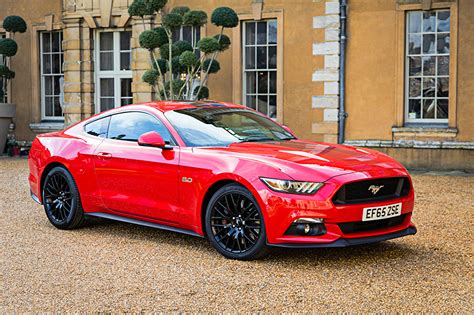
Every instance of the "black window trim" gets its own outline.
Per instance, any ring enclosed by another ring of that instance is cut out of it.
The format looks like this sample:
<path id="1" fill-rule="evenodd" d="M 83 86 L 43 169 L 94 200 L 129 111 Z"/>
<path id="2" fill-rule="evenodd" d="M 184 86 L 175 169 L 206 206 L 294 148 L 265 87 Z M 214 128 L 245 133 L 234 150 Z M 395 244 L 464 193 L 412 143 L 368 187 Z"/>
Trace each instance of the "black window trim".
<path id="1" fill-rule="evenodd" d="M 163 125 L 165 129 L 169 132 L 170 136 L 170 138 L 173 143 L 168 144 L 173 147 L 179 147 L 179 145 L 169 128 L 166 125 L 160 118 L 153 114 L 143 110 L 126 110 L 128 111 L 124 111 L 116 113 L 110 113 L 106 115 L 98 117 L 84 125 L 82 129 L 84 134 L 91 137 L 106 140 L 118 141 L 133 142 L 137 143 L 137 141 L 126 140 L 118 139 L 112 139 L 108 138 L 109 131 L 111 120 L 112 122 L 112 116 L 128 113 L 135 113 L 133 112 L 143 113 L 148 115 L 152 117 Z M 85 131 L 86 126 L 99 120 L 107 118 L 110 117 L 109 123 L 108 123 L 106 136 L 105 138 L 101 138 L 90 134 Z"/>

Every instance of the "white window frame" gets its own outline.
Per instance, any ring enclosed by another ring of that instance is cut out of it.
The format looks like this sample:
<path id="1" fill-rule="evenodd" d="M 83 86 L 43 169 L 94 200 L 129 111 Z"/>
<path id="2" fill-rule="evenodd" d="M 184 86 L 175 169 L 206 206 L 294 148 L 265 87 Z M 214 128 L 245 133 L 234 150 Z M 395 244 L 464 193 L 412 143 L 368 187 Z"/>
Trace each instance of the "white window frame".
<path id="1" fill-rule="evenodd" d="M 242 21 L 242 44 L 241 42 L 242 48 L 242 104 L 248 107 L 247 100 L 247 96 L 255 96 L 256 99 L 255 110 L 259 111 L 258 106 L 258 96 L 267 96 L 267 113 L 262 113 L 270 117 L 270 107 L 269 102 L 270 96 L 275 96 L 275 115 L 271 118 L 277 121 L 278 113 L 278 60 L 278 32 L 277 35 L 277 44 L 269 44 L 269 22 L 274 21 L 277 25 L 277 32 L 279 31 L 278 26 L 278 18 L 267 18 L 269 19 L 255 20 L 248 20 Z M 247 24 L 251 23 L 255 23 L 255 38 L 257 38 L 257 22 L 267 22 L 267 29 L 266 33 L 267 35 L 266 44 L 259 44 L 255 43 L 251 45 L 247 44 L 246 32 Z M 258 90 L 258 79 L 255 80 L 255 93 L 247 93 L 247 79 L 246 72 L 268 72 L 267 93 L 260 93 Z M 267 47 L 267 69 L 257 69 L 257 47 Z M 254 57 L 255 69 L 246 69 L 246 59 L 247 55 L 246 48 L 248 47 L 255 47 L 255 55 Z M 270 47 L 275 47 L 276 53 L 277 54 L 276 67 L 273 69 L 268 68 L 268 62 L 269 58 L 268 49 Z M 275 72 L 275 93 L 270 92 L 270 72 Z"/>
<path id="2" fill-rule="evenodd" d="M 59 76 L 59 73 L 44 74 L 43 53 L 43 34 L 51 34 L 51 39 L 53 33 L 61 33 L 61 39 L 65 37 L 62 30 L 54 30 L 52 31 L 43 31 L 39 33 L 40 49 L 39 53 L 40 61 L 40 76 L 41 114 L 41 120 L 48 121 L 64 121 L 64 114 L 61 103 L 63 96 L 63 88 L 64 87 L 60 86 L 60 91 L 59 95 L 62 113 L 62 117 L 56 116 L 46 116 L 46 92 L 44 80 L 46 76 Z M 62 40 L 61 41 L 60 46 L 60 69 L 62 76 L 63 82 L 64 78 L 64 72 L 63 68 L 64 58 L 64 52 L 62 48 Z M 53 47 L 51 42 L 51 49 Z"/>
<path id="3" fill-rule="evenodd" d="M 450 65 L 452 56 L 452 46 L 450 45 L 450 53 L 441 53 L 427 54 L 423 53 L 423 34 L 431 34 L 435 35 L 435 47 L 437 44 L 437 38 L 438 34 L 449 34 L 451 44 L 453 40 L 452 35 L 452 28 L 450 24 L 450 32 L 437 32 L 438 18 L 435 19 L 435 32 L 425 32 L 423 29 L 423 18 L 422 16 L 421 33 L 409 33 L 409 14 L 412 12 L 419 12 L 423 15 L 424 12 L 441 12 L 446 11 L 450 12 L 450 19 L 452 19 L 452 13 L 450 9 L 436 9 L 434 10 L 419 10 L 407 11 L 405 17 L 406 21 L 405 30 L 405 79 L 405 103 L 404 101 L 405 122 L 411 124 L 448 124 L 449 118 L 450 107 L 453 106 L 451 99 L 452 92 L 451 87 L 451 69 Z M 428 119 L 422 118 L 409 118 L 409 107 L 410 97 L 409 92 L 410 75 L 409 57 L 420 57 L 422 61 L 421 64 L 421 76 L 412 76 L 415 78 L 421 78 L 421 92 L 422 94 L 420 99 L 421 111 L 421 116 L 423 115 L 424 99 L 434 99 L 435 105 L 437 107 L 437 99 L 448 99 L 448 117 L 445 119 L 432 118 Z M 438 97 L 436 86 L 434 97 L 423 97 L 423 77 L 446 78 L 448 79 L 449 97 Z M 435 60 L 435 75 L 431 76 L 430 75 L 426 76 L 423 73 L 423 57 L 439 57 L 445 56 L 449 57 L 449 61 L 448 68 L 450 72 L 448 75 L 438 75 L 438 62 Z M 420 54 L 409 54 L 409 34 L 421 34 L 421 49 Z"/>
<path id="4" fill-rule="evenodd" d="M 100 89 L 100 80 L 109 78 L 114 79 L 114 108 L 117 108 L 121 106 L 121 79 L 131 79 L 133 82 L 132 70 L 120 70 L 120 52 L 130 52 L 131 55 L 133 50 L 120 50 L 120 32 L 131 32 L 131 29 L 114 29 L 100 30 L 95 33 L 94 55 L 95 65 L 95 88 L 95 112 L 97 113 L 101 112 L 100 103 L 101 90 Z M 113 42 L 114 70 L 109 71 L 107 70 L 100 70 L 100 33 L 104 33 L 107 32 L 113 32 Z M 131 62 L 130 67 L 131 69 Z"/>

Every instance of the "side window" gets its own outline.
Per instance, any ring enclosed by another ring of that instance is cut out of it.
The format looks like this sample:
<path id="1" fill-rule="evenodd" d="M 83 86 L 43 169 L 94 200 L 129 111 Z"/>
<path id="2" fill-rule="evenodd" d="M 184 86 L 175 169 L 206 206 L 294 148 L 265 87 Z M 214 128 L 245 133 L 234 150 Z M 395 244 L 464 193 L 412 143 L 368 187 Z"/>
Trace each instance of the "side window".
<path id="1" fill-rule="evenodd" d="M 108 137 L 110 139 L 130 141 L 137 141 L 142 134 L 152 131 L 158 132 L 167 143 L 172 143 L 171 136 L 167 128 L 157 118 L 145 113 L 135 112 L 129 112 L 114 115 L 112 116 L 109 128 Z"/>
<path id="2" fill-rule="evenodd" d="M 99 119 L 86 125 L 85 128 L 85 132 L 90 135 L 99 137 L 100 138 L 106 138 L 110 119 L 110 116 L 105 118 Z"/>

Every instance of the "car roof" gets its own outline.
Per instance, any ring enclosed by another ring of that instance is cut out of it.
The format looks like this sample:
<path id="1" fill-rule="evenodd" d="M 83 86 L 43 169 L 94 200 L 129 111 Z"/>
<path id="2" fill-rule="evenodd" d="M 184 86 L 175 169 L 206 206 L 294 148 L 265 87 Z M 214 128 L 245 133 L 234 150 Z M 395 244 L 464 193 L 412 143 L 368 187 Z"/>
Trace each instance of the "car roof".
<path id="1" fill-rule="evenodd" d="M 163 112 L 174 110 L 186 109 L 195 108 L 212 107 L 245 108 L 245 106 L 230 103 L 211 100 L 199 101 L 189 100 L 191 101 L 182 100 L 177 101 L 158 101 L 135 104 L 136 105 L 147 106 L 152 107 Z M 133 105 L 128 105 L 124 107 L 133 106 Z"/>

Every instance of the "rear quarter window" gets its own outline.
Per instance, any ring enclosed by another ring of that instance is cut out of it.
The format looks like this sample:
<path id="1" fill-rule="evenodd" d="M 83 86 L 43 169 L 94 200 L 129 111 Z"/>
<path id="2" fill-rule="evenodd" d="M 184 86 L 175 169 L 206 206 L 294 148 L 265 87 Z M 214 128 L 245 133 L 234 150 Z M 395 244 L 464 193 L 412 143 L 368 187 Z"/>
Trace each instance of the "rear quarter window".
<path id="1" fill-rule="evenodd" d="M 84 129 L 87 134 L 101 138 L 106 138 L 107 136 L 108 128 L 110 120 L 110 117 L 111 116 L 96 120 L 86 125 L 85 125 Z"/>

